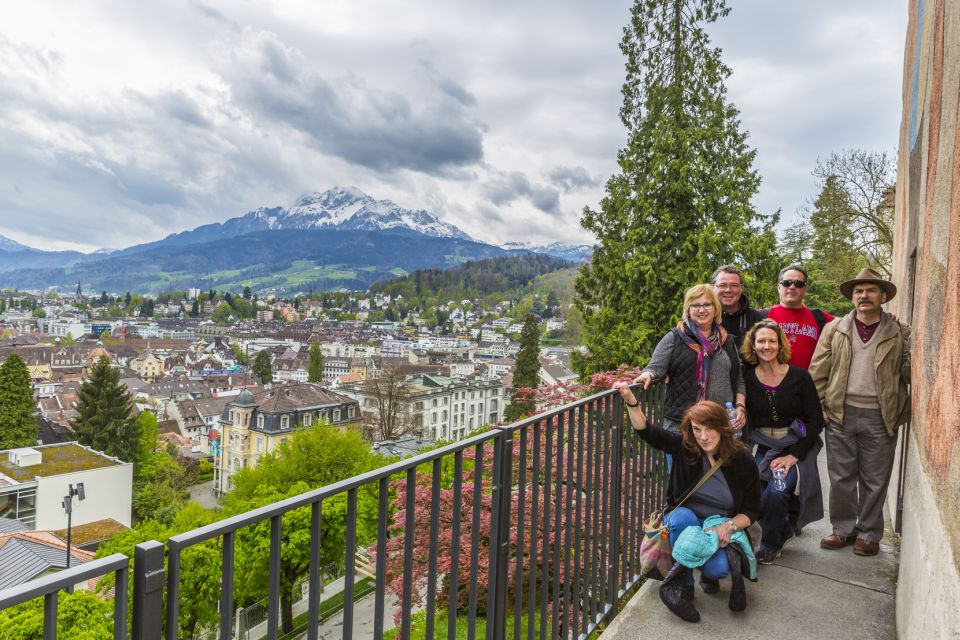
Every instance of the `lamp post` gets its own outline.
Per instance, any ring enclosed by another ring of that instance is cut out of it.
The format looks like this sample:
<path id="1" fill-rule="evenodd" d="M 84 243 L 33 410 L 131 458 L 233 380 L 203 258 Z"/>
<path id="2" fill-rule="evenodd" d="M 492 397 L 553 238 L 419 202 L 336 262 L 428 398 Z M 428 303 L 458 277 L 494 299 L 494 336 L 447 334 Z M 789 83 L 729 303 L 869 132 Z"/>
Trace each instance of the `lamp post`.
<path id="1" fill-rule="evenodd" d="M 66 563 L 66 568 L 70 569 L 71 563 L 71 545 L 73 498 L 75 497 L 80 501 L 86 500 L 83 482 L 75 484 L 69 484 L 68 494 L 64 498 L 62 504 L 64 510 L 67 516 L 67 540 Z"/>

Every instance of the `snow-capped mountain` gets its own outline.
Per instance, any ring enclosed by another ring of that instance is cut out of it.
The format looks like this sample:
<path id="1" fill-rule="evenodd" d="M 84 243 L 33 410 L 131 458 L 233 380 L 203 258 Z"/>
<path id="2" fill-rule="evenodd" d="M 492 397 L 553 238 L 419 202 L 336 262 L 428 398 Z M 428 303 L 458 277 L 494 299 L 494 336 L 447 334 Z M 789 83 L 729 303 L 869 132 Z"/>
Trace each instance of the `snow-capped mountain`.
<path id="1" fill-rule="evenodd" d="M 470 236 L 455 226 L 444 222 L 426 211 L 405 209 L 388 200 L 377 200 L 356 188 L 338 186 L 322 193 L 315 193 L 303 196 L 290 207 L 261 207 L 242 216 L 228 219 L 222 223 L 209 224 L 168 236 L 162 240 L 135 246 L 116 252 L 116 255 L 126 255 L 164 246 L 175 247 L 226 239 L 260 231 L 326 229 L 380 231 L 406 231 L 433 237 L 472 240 Z"/>
<path id="2" fill-rule="evenodd" d="M 0 250 L 14 252 L 31 250 L 31 248 L 24 245 L 4 236 L 0 235 Z"/>
<path id="3" fill-rule="evenodd" d="M 526 242 L 510 242 L 499 246 L 505 249 L 510 250 L 523 250 L 568 260 L 575 262 L 583 262 L 588 260 L 592 254 L 593 248 L 591 245 L 577 245 L 568 243 L 556 242 L 546 245 L 538 245 Z"/>
<path id="4" fill-rule="evenodd" d="M 406 230 L 434 237 L 445 237 L 471 240 L 470 236 L 455 226 L 444 222 L 423 209 L 411 210 L 403 208 L 388 200 L 377 200 L 356 188 L 339 186 L 322 193 L 315 193 L 301 197 L 289 208 L 262 208 L 248 214 L 241 219 L 262 221 L 267 229 L 308 229 L 331 228 L 350 230 Z"/>

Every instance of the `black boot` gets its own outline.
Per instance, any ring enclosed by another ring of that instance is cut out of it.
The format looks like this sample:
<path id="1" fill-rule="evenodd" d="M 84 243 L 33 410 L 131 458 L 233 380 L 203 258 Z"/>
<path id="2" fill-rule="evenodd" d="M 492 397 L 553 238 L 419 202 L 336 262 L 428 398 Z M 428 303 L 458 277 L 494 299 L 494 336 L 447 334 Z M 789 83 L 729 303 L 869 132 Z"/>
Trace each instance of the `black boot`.
<path id="1" fill-rule="evenodd" d="M 725 549 L 727 556 L 730 570 L 731 584 L 731 589 L 729 599 L 728 606 L 731 611 L 738 612 L 745 610 L 746 606 L 746 597 L 745 586 L 743 576 L 741 553 L 735 548 L 733 544 L 729 544 Z"/>
<path id="2" fill-rule="evenodd" d="M 719 580 L 714 580 L 708 578 L 701 574 L 699 583 L 704 593 L 709 594 L 716 594 L 719 590 Z"/>
<path id="3" fill-rule="evenodd" d="M 696 622 L 700 621 L 700 615 L 693 604 L 693 586 L 682 584 L 690 569 L 677 562 L 667 574 L 659 590 L 660 598 L 670 611 L 682 619 L 689 622 Z"/>

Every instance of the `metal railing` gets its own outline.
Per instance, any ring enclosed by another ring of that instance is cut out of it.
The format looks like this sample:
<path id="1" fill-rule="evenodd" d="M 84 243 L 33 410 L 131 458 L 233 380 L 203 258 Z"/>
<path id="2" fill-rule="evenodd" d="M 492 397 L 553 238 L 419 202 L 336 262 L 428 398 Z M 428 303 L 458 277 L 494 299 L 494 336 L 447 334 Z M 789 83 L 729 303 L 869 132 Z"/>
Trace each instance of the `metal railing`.
<path id="1" fill-rule="evenodd" d="M 267 638 L 277 638 L 280 632 L 283 517 L 300 508 L 309 509 L 309 545 L 307 638 L 318 639 L 322 532 L 325 501 L 346 500 L 342 539 L 344 566 L 352 567 L 357 549 L 368 546 L 375 559 L 375 587 L 372 605 L 366 598 L 354 603 L 355 572 L 349 569 L 344 577 L 341 636 L 353 640 L 357 610 L 372 621 L 372 638 L 382 640 L 390 603 L 400 621 L 395 631 L 401 640 L 409 640 L 414 623 L 422 626 L 425 639 L 441 635 L 455 639 L 460 624 L 472 640 L 483 631 L 486 640 L 584 639 L 617 612 L 619 598 L 639 582 L 639 548 L 642 518 L 662 505 L 666 472 L 662 455 L 646 446 L 626 424 L 620 395 L 607 391 L 379 469 L 169 538 L 165 570 L 161 543 L 151 542 L 137 546 L 134 564 L 133 639 L 139 640 L 177 639 L 181 634 L 181 587 L 190 574 L 189 554 L 205 545 L 208 562 L 211 547 L 220 555 L 219 603 L 208 603 L 220 612 L 219 639 L 232 638 L 238 538 L 262 523 L 269 526 L 269 567 L 267 573 Z M 358 501 L 360 494 L 376 503 L 376 535 L 365 541 L 358 526 Z M 640 396 L 651 420 L 659 424 L 663 387 L 655 386 Z M 13 604 L 0 598 L 0 609 Z M 446 633 L 441 629 L 445 609 Z"/>
<path id="2" fill-rule="evenodd" d="M 127 594 L 129 558 L 122 554 L 114 554 L 107 557 L 69 568 L 54 574 L 47 575 L 26 583 L 0 591 L 0 610 L 20 604 L 40 597 L 44 599 L 43 630 L 43 640 L 56 640 L 58 628 L 58 595 L 61 590 L 70 590 L 76 585 L 94 578 L 99 578 L 113 572 L 115 576 L 115 593 L 125 596 L 114 598 L 113 637 L 118 640 L 127 637 L 127 611 L 128 601 L 124 594 Z"/>

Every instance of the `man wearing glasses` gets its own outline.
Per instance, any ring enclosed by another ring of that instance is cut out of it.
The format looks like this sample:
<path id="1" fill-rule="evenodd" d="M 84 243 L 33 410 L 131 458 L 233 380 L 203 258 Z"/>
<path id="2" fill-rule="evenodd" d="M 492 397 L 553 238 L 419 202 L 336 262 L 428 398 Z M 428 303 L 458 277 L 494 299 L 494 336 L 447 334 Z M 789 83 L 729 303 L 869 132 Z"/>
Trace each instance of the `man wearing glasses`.
<path id="1" fill-rule="evenodd" d="M 789 364 L 804 369 L 809 368 L 818 341 L 825 325 L 835 317 L 819 309 L 810 309 L 803 304 L 807 283 L 807 272 L 801 265 L 790 265 L 781 270 L 778 278 L 779 304 L 768 309 L 766 316 L 780 325 L 790 344 L 792 355 Z"/>
<path id="2" fill-rule="evenodd" d="M 738 353 L 746 333 L 753 325 L 764 317 L 760 311 L 751 307 L 743 287 L 742 272 L 734 265 L 723 265 L 714 272 L 711 282 L 722 307 L 722 325 L 729 335 L 733 336 Z"/>

